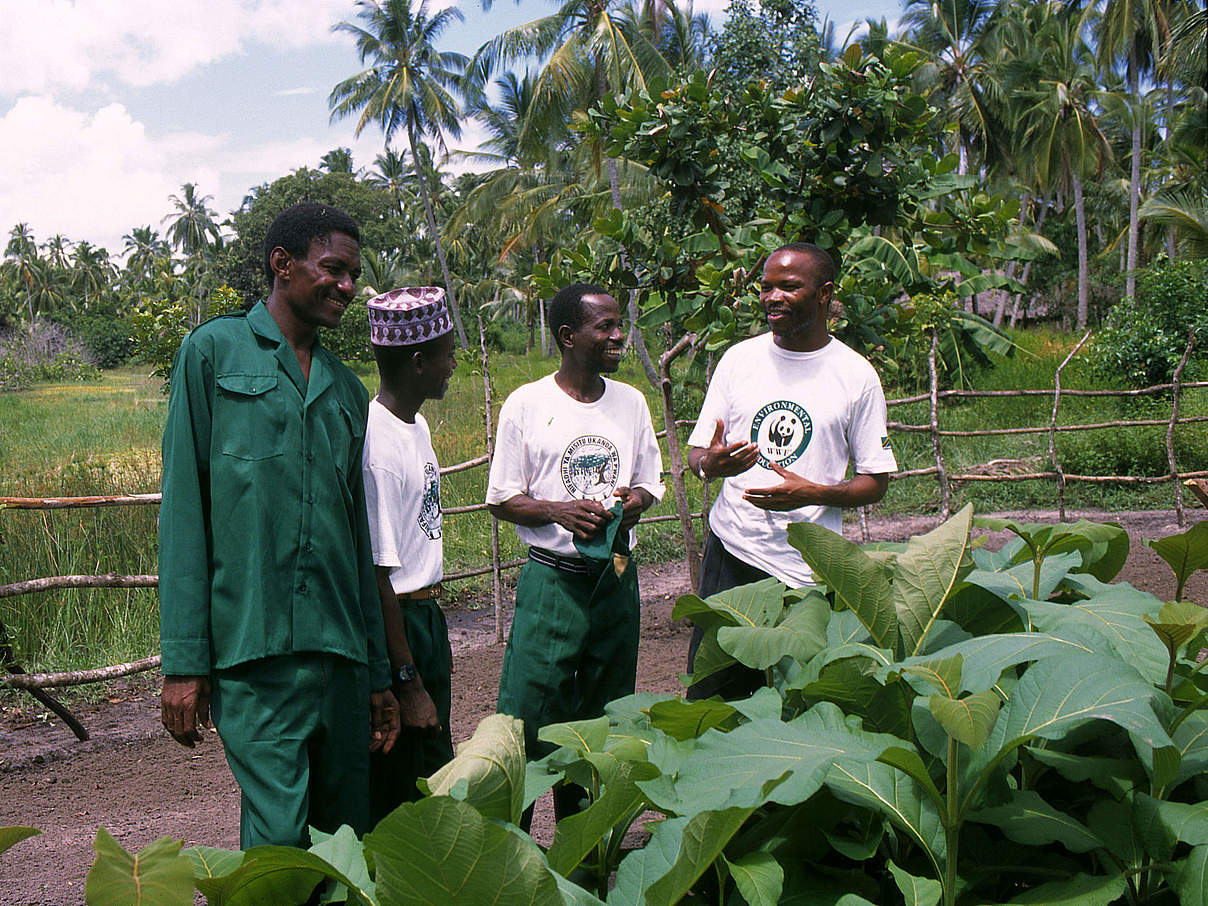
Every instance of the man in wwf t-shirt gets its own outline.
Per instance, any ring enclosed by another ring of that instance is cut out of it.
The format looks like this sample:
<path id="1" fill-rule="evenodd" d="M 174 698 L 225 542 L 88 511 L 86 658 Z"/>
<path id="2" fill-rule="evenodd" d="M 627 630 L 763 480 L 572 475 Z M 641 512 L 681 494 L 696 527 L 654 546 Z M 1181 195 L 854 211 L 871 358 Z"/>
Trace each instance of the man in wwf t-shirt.
<path id="1" fill-rule="evenodd" d="M 689 438 L 688 466 L 704 481 L 723 478 L 721 490 L 710 514 L 699 588 L 701 597 L 771 576 L 792 587 L 814 584 L 812 572 L 786 538 L 788 523 L 809 521 L 841 533 L 843 509 L 877 502 L 886 492 L 889 473 L 898 468 L 888 441 L 885 400 L 879 379 L 870 362 L 827 332 L 827 313 L 834 289 L 834 264 L 828 252 L 809 243 L 792 243 L 769 255 L 763 271 L 759 298 L 771 331 L 733 346 L 721 359 L 708 389 L 698 421 Z M 718 695 L 730 699 L 747 696 L 762 684 L 762 673 L 735 664 L 690 686 L 687 697 L 693 699 Z M 703 634 L 695 628 L 689 652 L 689 671 Z M 850 462 L 854 467 L 852 477 L 846 478 Z"/>

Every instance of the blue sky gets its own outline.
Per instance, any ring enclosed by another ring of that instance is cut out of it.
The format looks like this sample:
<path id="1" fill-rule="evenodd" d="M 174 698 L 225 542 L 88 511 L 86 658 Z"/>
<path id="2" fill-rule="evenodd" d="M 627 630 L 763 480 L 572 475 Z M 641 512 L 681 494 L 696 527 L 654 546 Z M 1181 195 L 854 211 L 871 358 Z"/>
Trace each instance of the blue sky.
<path id="1" fill-rule="evenodd" d="M 28 0 L 17 0 L 22 11 L 7 18 L 0 46 L 0 218 L 3 238 L 17 221 L 29 223 L 39 243 L 56 233 L 121 252 L 123 234 L 144 223 L 159 228 L 183 182 L 194 182 L 223 218 L 238 205 L 249 188 L 305 165 L 314 166 L 328 149 L 351 146 L 356 166 L 369 166 L 383 147 L 381 134 L 369 129 L 354 139 L 352 121 L 328 124 L 327 96 L 333 85 L 362 68 L 350 36 L 331 34 L 331 24 L 356 17 L 353 0 Z M 484 14 L 476 0 L 459 0 L 467 21 L 447 32 L 444 48 L 470 53 L 496 32 L 556 9 L 552 0 L 499 0 Z M 834 19 L 841 40 L 853 20 L 900 16 L 901 0 L 816 0 L 819 15 Z M 719 23 L 729 0 L 696 0 L 696 7 Z M 455 146 L 473 148 L 479 137 L 472 123 Z M 430 9 L 451 4 L 449 0 L 430 0 Z"/>

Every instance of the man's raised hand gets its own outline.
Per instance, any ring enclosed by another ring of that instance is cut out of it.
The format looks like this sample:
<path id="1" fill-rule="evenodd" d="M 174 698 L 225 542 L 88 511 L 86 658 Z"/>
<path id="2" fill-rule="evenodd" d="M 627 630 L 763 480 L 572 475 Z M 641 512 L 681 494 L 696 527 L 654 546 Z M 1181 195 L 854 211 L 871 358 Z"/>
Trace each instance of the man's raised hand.
<path id="1" fill-rule="evenodd" d="M 734 476 L 749 470 L 758 461 L 759 451 L 754 443 L 739 441 L 728 445 L 724 443 L 725 427 L 722 419 L 717 419 L 715 431 L 708 448 L 704 450 L 699 461 L 702 477 L 709 479 Z"/>

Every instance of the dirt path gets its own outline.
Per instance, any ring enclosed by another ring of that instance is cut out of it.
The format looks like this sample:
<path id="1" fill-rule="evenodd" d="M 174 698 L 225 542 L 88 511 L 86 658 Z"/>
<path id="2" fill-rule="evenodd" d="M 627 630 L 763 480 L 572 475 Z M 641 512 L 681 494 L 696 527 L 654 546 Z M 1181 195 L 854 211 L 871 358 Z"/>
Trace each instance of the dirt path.
<path id="1" fill-rule="evenodd" d="M 93 738 L 79 743 L 61 723 L 35 711 L 0 711 L 0 825 L 19 824 L 42 828 L 42 835 L 21 843 L 0 858 L 0 906 L 69 906 L 83 902 L 84 879 L 92 859 L 91 841 L 102 823 L 127 849 L 134 850 L 166 834 L 193 843 L 236 848 L 239 795 L 215 735 L 194 751 L 182 749 L 161 732 L 154 680 L 113 683 L 106 701 L 78 711 Z M 494 643 L 494 621 L 489 609 L 455 609 L 448 614 L 455 661 L 453 719 L 454 741 L 466 740 L 482 717 L 493 712 L 503 649 Z M 688 639 L 688 629 L 669 620 L 675 597 L 688 590 L 684 564 L 661 564 L 642 569 L 643 615 L 637 686 L 640 690 L 678 692 Z M 1094 514 L 1088 518 L 1113 519 L 1129 528 L 1133 550 L 1119 579 L 1164 598 L 1174 594 L 1170 570 L 1140 539 L 1161 537 L 1178 531 L 1170 513 Z M 936 525 L 935 517 L 874 519 L 871 536 L 878 540 L 901 540 Z M 1188 587 L 1187 598 L 1208 604 L 1208 576 L 1200 573 Z M 539 803 L 533 836 L 548 843 L 551 822 Z M 1029 521 L 1056 520 L 1056 513 L 1005 514 Z M 986 543 L 996 549 L 1006 538 L 991 534 Z M 849 525 L 847 534 L 855 540 L 859 530 Z M 1191 519 L 1205 518 L 1203 510 L 1195 510 Z"/>

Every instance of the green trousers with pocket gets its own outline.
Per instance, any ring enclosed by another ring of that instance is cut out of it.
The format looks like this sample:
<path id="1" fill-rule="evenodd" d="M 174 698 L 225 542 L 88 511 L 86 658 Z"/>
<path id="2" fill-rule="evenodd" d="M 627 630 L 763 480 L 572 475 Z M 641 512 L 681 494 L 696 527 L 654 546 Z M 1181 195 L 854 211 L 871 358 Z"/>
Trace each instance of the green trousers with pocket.
<path id="1" fill-rule="evenodd" d="M 433 700 L 441 726 L 440 732 L 418 730 L 403 726 L 396 744 L 389 753 L 373 753 L 370 757 L 370 802 L 371 822 L 374 826 L 402 803 L 417 800 L 422 797 L 416 785 L 418 778 L 426 778 L 452 759 L 454 753 L 450 730 L 452 658 L 446 619 L 435 598 L 399 601 L 407 638 L 414 662 L 425 689 Z"/>
<path id="2" fill-rule="evenodd" d="M 368 672 L 365 666 L 335 655 L 316 652 L 262 658 L 213 673 L 211 715 L 224 744 L 228 762 L 241 791 L 240 846 L 244 849 L 263 844 L 309 847 L 308 824 L 330 834 L 346 823 L 360 835 L 369 830 L 369 756 L 370 720 Z"/>
<path id="3" fill-rule="evenodd" d="M 537 741 L 537 731 L 546 724 L 599 717 L 608 701 L 634 692 L 639 638 L 639 595 L 636 564 L 630 560 L 624 537 L 619 531 L 619 503 L 616 516 L 596 538 L 575 544 L 591 571 L 585 574 L 569 572 L 530 560 L 522 567 L 517 586 L 515 612 L 503 662 L 497 710 L 523 720 L 527 757 L 533 760 L 551 752 L 553 747 Z"/>

